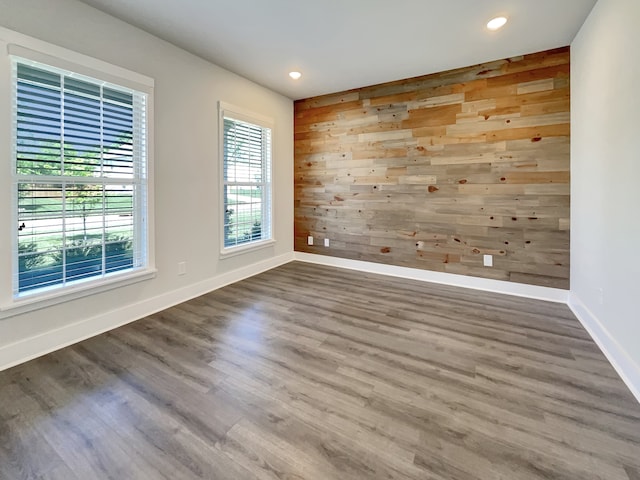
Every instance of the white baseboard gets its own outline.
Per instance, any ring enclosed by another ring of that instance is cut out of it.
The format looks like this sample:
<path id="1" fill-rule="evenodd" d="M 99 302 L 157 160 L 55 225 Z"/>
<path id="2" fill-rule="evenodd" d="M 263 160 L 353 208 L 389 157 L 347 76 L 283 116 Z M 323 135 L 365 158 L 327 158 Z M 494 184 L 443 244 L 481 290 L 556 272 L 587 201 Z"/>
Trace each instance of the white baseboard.
<path id="1" fill-rule="evenodd" d="M 212 291 L 292 261 L 294 259 L 293 251 L 267 260 L 222 274 L 214 278 L 209 279 L 130 305 L 72 324 L 0 347 L 0 371 L 22 363 L 121 326 Z"/>
<path id="2" fill-rule="evenodd" d="M 578 296 L 574 293 L 570 293 L 568 301 L 569 307 L 590 335 L 634 396 L 640 403 L 640 367 L 610 333 L 600 320 L 595 316 Z"/>
<path id="3" fill-rule="evenodd" d="M 441 284 L 511 295 L 560 303 L 567 303 L 569 291 L 560 289 L 509 282 L 447 273 L 437 272 L 419 269 L 382 264 L 300 252 L 295 252 L 295 260 L 306 262 L 379 274 Z"/>
<path id="4" fill-rule="evenodd" d="M 576 295 L 565 290 L 429 271 L 299 252 L 291 252 L 264 261 L 222 274 L 216 277 L 121 308 L 54 330 L 43 333 L 0 348 L 0 371 L 100 334 L 204 294 L 295 260 L 397 277 L 506 294 L 567 304 L 599 347 L 635 397 L 640 403 L 640 368 L 601 323 Z"/>

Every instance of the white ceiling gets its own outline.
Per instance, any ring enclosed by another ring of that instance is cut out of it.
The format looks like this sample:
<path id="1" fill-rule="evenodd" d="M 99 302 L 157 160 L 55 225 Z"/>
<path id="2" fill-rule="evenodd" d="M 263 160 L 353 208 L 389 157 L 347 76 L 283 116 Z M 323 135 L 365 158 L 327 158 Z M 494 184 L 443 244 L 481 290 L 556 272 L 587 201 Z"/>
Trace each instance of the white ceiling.
<path id="1" fill-rule="evenodd" d="M 187 0 L 81 0 L 214 63 L 294 99 L 298 99 L 477 64 L 487 61 L 569 45 L 597 0 Z M 487 20 L 498 15 L 508 16 L 510 22 L 499 32 L 489 32 L 485 26 Z M 295 82 L 287 76 L 292 69 L 303 72 L 303 78 Z"/>

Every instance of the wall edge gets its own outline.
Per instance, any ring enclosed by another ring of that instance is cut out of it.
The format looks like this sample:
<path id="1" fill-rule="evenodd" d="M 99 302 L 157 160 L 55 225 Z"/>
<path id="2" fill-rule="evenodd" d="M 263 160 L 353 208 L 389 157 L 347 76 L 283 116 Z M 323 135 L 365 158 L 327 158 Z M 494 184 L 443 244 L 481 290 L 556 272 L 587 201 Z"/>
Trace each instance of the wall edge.
<path id="1" fill-rule="evenodd" d="M 577 294 L 570 292 L 567 304 L 576 317 L 597 345 L 604 355 L 639 403 L 640 403 L 640 367 L 610 333 L 601 320 L 594 314 L 589 309 Z"/>

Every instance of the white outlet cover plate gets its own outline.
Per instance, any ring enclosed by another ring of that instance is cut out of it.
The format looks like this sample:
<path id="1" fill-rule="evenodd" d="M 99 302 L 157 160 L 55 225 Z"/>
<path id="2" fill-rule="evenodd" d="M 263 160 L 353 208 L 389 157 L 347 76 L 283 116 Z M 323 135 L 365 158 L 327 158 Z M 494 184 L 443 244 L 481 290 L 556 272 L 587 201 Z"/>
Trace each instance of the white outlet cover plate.
<path id="1" fill-rule="evenodd" d="M 482 257 L 484 257 L 484 266 L 491 267 L 493 266 L 493 256 L 491 255 L 486 255 L 486 254 Z"/>

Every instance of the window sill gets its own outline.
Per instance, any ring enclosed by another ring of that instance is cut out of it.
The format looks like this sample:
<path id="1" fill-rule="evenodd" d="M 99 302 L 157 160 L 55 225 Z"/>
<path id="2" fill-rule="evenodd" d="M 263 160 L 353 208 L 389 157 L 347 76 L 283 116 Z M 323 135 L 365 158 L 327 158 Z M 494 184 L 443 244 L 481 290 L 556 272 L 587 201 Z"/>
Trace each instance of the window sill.
<path id="1" fill-rule="evenodd" d="M 68 287 L 64 291 L 58 290 L 53 290 L 49 292 L 35 293 L 34 294 L 14 299 L 11 303 L 0 306 L 0 320 L 6 318 L 22 314 L 95 294 L 147 280 L 155 277 L 157 270 L 153 269 L 146 269 L 132 273 L 119 274 L 105 279 L 84 282 L 72 287 Z"/>
<path id="2" fill-rule="evenodd" d="M 269 239 L 249 244 L 233 247 L 228 248 L 221 250 L 220 254 L 220 258 L 222 259 L 262 249 L 273 246 L 276 243 L 274 239 Z"/>

